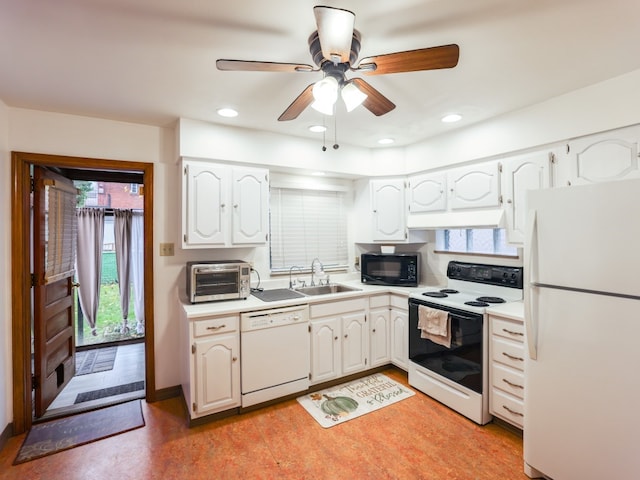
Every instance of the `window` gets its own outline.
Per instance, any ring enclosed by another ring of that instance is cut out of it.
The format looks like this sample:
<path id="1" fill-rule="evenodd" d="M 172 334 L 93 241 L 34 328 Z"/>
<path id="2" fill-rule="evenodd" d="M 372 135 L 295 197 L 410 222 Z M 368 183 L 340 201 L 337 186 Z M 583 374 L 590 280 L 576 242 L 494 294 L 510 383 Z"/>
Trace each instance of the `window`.
<path id="1" fill-rule="evenodd" d="M 322 263 L 325 269 L 338 268 L 348 268 L 346 192 L 290 188 L 270 188 L 270 264 L 272 272 L 287 271 L 293 266 L 298 266 L 304 269 L 310 268 L 313 259 L 317 257 Z"/>
<path id="2" fill-rule="evenodd" d="M 517 248 L 506 243 L 506 233 L 504 229 L 447 229 L 436 231 L 436 251 L 485 254 L 493 255 L 514 256 L 518 255 Z"/>

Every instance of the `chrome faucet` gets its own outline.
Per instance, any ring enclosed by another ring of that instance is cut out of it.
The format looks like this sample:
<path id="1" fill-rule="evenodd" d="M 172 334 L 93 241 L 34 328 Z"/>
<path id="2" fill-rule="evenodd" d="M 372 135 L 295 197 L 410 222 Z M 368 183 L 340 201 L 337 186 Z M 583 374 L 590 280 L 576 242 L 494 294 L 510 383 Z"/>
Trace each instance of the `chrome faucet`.
<path id="1" fill-rule="evenodd" d="M 292 271 L 294 268 L 298 270 L 301 274 L 302 270 L 301 267 L 295 265 L 290 268 L 289 275 L 289 288 L 291 289 L 297 286 L 298 280 L 292 280 Z M 303 281 L 302 280 L 302 284 L 303 288 L 305 286 L 305 282 Z"/>

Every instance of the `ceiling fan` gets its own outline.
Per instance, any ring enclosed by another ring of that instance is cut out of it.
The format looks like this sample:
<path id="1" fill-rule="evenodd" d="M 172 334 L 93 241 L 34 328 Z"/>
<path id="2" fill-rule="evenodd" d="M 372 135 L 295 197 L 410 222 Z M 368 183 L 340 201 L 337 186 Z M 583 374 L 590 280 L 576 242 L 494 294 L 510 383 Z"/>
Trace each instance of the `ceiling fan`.
<path id="1" fill-rule="evenodd" d="M 451 68 L 457 66 L 459 55 L 459 46 L 453 44 L 386 54 L 363 58 L 356 64 L 361 44 L 361 35 L 355 28 L 355 14 L 348 10 L 324 6 L 314 6 L 314 13 L 318 29 L 308 39 L 311 56 L 317 68 L 307 64 L 219 59 L 216 62 L 217 69 L 225 71 L 302 72 L 323 72 L 323 78 L 307 86 L 280 116 L 279 121 L 293 120 L 309 106 L 325 114 L 332 114 L 339 92 L 349 112 L 361 104 L 376 116 L 384 115 L 395 108 L 394 104 L 366 81 L 360 78 L 347 79 L 346 71 L 361 73 L 365 75 L 374 75 Z"/>

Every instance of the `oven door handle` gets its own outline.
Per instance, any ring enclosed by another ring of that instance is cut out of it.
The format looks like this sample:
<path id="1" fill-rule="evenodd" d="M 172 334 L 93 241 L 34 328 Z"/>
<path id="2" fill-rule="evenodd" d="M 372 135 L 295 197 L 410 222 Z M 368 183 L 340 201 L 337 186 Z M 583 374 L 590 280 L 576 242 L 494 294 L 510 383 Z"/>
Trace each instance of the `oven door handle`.
<path id="1" fill-rule="evenodd" d="M 461 319 L 469 321 L 477 321 L 481 318 L 477 317 L 471 317 L 458 314 L 454 313 L 448 312 L 450 316 L 451 317 L 459 319 Z"/>

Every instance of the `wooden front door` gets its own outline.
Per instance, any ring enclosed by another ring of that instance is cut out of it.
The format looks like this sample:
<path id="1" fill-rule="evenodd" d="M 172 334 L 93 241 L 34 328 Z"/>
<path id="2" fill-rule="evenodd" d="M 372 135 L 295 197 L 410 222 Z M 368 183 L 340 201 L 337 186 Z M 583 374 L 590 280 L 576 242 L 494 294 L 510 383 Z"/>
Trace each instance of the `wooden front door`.
<path id="1" fill-rule="evenodd" d="M 75 210 L 77 194 L 72 181 L 37 165 L 34 169 L 33 221 L 33 347 L 34 364 L 35 418 L 41 417 L 49 406 L 75 374 L 75 360 L 73 282 L 75 263 L 76 226 Z"/>

